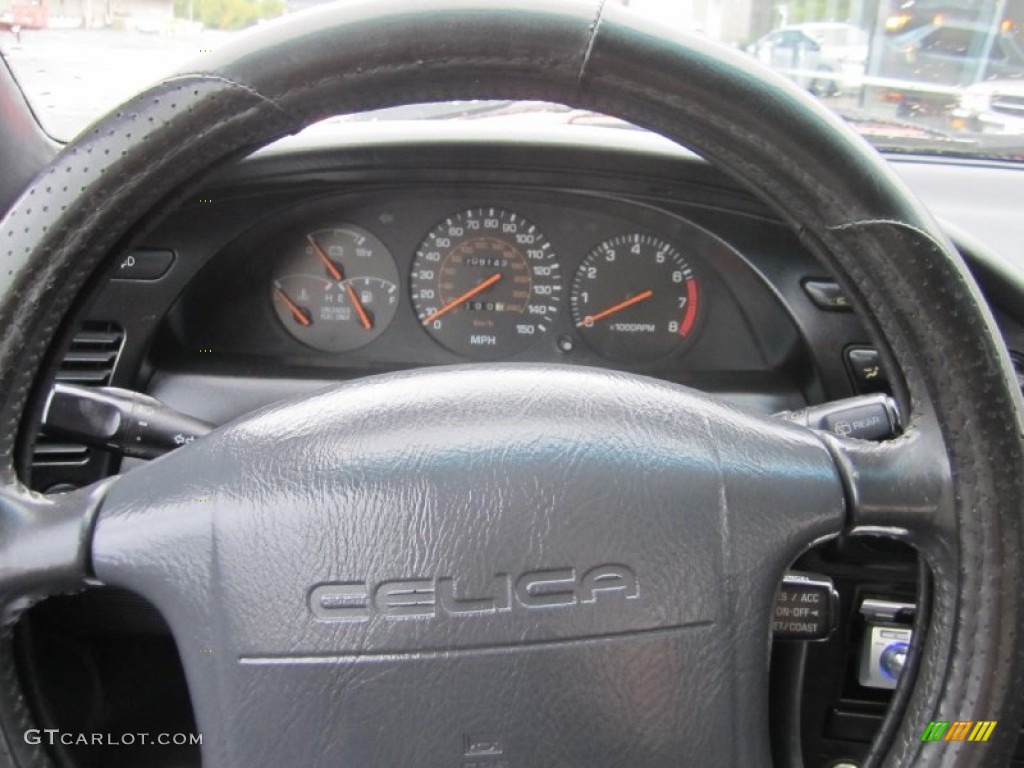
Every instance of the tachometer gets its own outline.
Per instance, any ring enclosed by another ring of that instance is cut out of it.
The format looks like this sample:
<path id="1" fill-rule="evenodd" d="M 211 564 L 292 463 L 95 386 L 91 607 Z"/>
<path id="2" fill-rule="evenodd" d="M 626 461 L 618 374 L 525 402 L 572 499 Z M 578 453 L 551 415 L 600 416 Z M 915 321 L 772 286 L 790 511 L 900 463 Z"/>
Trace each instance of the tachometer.
<path id="1" fill-rule="evenodd" d="M 559 266 L 551 245 L 531 222 L 512 212 L 491 208 L 479 208 L 458 213 L 436 225 L 422 243 L 413 262 L 410 286 L 414 310 L 427 332 L 451 351 L 473 358 L 489 358 L 511 355 L 521 351 L 549 329 L 558 310 L 561 285 Z"/>
<path id="2" fill-rule="evenodd" d="M 646 234 L 634 233 L 613 238 L 601 243 L 582 262 L 574 277 L 570 299 L 573 320 L 583 338 L 605 357 L 630 362 L 648 362 L 664 357 L 682 345 L 692 334 L 698 317 L 699 301 L 699 286 L 693 271 L 678 249 L 662 239 Z"/>
<path id="3" fill-rule="evenodd" d="M 311 347 L 327 352 L 345 352 L 361 347 L 379 336 L 390 324 L 397 312 L 399 296 L 397 268 L 389 252 L 382 242 L 369 232 L 354 224 L 310 231 L 295 239 L 294 245 L 277 266 L 272 280 L 271 297 L 275 311 L 285 329 L 296 338 Z"/>

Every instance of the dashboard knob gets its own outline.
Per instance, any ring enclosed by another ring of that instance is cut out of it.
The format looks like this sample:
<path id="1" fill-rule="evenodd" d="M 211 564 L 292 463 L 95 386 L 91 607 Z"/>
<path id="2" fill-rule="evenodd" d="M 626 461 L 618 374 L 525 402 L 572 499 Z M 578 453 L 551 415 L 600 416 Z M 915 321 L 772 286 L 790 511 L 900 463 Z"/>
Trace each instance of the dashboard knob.
<path id="1" fill-rule="evenodd" d="M 879 661 L 880 666 L 883 672 L 894 680 L 898 679 L 905 665 L 907 655 L 909 646 L 904 642 L 895 642 L 886 647 L 881 654 Z"/>

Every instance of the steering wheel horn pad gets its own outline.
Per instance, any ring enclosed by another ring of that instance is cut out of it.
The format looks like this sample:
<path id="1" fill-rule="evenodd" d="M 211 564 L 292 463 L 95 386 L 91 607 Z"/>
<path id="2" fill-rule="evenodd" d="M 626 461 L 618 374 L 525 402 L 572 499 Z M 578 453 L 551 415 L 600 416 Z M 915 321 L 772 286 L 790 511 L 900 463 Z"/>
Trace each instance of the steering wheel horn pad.
<path id="1" fill-rule="evenodd" d="M 491 0 L 362 0 L 268 24 L 142 93 L 82 133 L 27 190 L 0 225 L 0 562 L 0 709 L 0 765 L 45 763 L 46 757 L 19 737 L 31 724 L 8 642 L 17 614 L 33 599 L 101 579 L 146 594 L 169 619 L 186 666 L 208 765 L 319 764 L 329 757 L 359 765 L 501 764 L 668 765 L 687 758 L 714 765 L 766 763 L 768 649 L 771 602 L 781 572 L 801 549 L 837 531 L 882 533 L 916 545 L 936 583 L 889 714 L 867 762 L 902 766 L 997 764 L 1011 755 L 1024 714 L 1024 508 L 1022 399 L 993 319 L 960 259 L 934 222 L 872 148 L 807 94 L 743 56 L 697 36 L 673 33 L 598 2 L 524 0 L 511 10 Z M 539 98 L 622 117 L 698 151 L 767 201 L 836 276 L 887 362 L 907 425 L 903 437 L 880 445 L 838 441 L 736 412 L 680 388 L 607 373 L 509 368 L 416 372 L 364 382 L 243 420 L 150 465 L 81 492 L 48 499 L 25 490 L 14 469 L 19 429 L 55 339 L 88 286 L 168 208 L 191 194 L 212 170 L 327 115 L 425 101 L 476 98 Z M 988 742 L 922 746 L 920 730 L 932 720 L 998 720 Z M 394 616 L 405 594 L 395 581 L 413 585 L 414 615 Z M 482 615 L 449 610 L 473 598 Z"/>
<path id="2" fill-rule="evenodd" d="M 561 368 L 467 367 L 367 379 L 253 416 L 124 477 L 110 492 L 98 517 L 93 545 L 94 572 L 103 582 L 132 588 L 153 602 L 174 627 L 212 763 L 277 766 L 296 759 L 294 744 L 303 744 L 305 764 L 443 765 L 471 759 L 474 738 L 526 765 L 620 766 L 644 753 L 643 766 L 671 765 L 696 745 L 733 763 L 755 762 L 767 752 L 767 663 L 771 609 L 782 572 L 809 541 L 839 532 L 845 519 L 843 483 L 823 442 L 808 431 L 738 413 L 685 389 L 609 372 Z M 404 738 L 381 740 L 366 718 L 380 712 L 386 727 Z M 744 722 L 743 744 L 729 738 L 734 722 Z M 273 725 L 285 719 L 290 739 L 282 741 Z"/>

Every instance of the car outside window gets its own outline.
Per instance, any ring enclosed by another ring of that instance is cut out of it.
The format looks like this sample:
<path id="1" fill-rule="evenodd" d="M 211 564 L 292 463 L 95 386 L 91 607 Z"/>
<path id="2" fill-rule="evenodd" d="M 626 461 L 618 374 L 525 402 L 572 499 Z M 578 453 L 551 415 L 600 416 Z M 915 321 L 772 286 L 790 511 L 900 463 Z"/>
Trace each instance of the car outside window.
<path id="1" fill-rule="evenodd" d="M 940 28 L 924 38 L 921 49 L 927 51 L 955 56 L 966 56 L 971 48 L 971 44 L 975 37 L 970 30 L 952 28 Z"/>

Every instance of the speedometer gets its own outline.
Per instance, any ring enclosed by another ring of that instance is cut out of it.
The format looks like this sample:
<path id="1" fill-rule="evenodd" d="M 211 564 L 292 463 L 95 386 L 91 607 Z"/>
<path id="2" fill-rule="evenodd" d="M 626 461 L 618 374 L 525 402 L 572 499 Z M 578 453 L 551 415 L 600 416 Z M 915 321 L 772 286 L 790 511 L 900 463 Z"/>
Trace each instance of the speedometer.
<path id="1" fill-rule="evenodd" d="M 413 306 L 417 316 L 428 333 L 449 350 L 471 358 L 489 358 L 512 355 L 523 350 L 549 329 L 558 310 L 561 285 L 559 266 L 551 245 L 531 222 L 512 212 L 493 208 L 477 208 L 455 214 L 436 225 L 423 241 L 414 259 L 410 283 Z"/>

